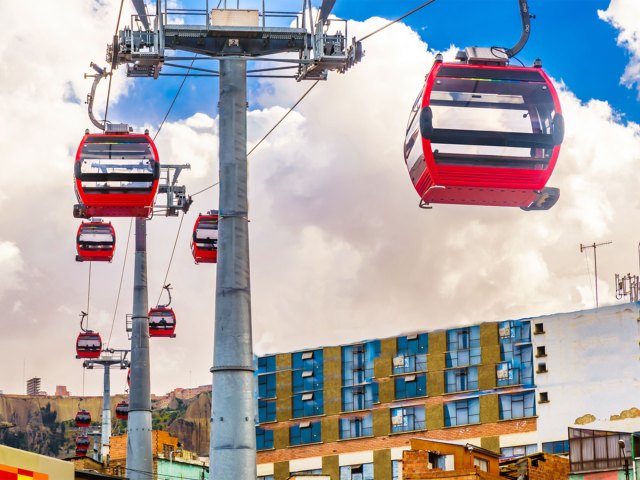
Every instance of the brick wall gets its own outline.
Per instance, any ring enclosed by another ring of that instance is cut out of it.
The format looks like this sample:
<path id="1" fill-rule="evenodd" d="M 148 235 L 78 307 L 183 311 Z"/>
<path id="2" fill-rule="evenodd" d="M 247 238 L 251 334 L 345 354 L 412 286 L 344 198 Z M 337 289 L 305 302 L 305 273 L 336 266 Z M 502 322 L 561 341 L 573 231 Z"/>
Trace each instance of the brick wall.
<path id="1" fill-rule="evenodd" d="M 535 460 L 535 458 L 528 458 L 529 466 L 529 480 L 558 480 L 568 478 L 569 472 L 569 459 L 564 457 L 545 453 L 543 459 Z"/>

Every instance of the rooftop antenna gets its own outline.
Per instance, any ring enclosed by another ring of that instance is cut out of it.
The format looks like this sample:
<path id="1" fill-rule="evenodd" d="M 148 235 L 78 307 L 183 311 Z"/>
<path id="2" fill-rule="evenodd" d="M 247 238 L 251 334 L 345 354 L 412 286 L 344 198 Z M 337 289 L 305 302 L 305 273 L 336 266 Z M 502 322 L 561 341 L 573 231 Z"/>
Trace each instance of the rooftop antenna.
<path id="1" fill-rule="evenodd" d="M 582 252 L 589 248 L 593 248 L 594 252 L 594 266 L 595 284 L 596 304 L 596 308 L 600 307 L 599 306 L 598 293 L 598 287 L 597 264 L 597 258 L 596 251 L 597 247 L 612 244 L 610 240 L 609 242 L 605 242 L 596 244 L 595 242 L 590 245 L 586 245 L 580 244 L 580 252 Z"/>

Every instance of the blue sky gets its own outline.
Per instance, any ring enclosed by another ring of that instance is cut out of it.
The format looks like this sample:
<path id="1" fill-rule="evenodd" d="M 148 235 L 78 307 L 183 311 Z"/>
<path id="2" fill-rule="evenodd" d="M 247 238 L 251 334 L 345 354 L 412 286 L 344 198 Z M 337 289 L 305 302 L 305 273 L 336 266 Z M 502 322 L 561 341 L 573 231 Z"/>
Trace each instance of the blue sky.
<path id="1" fill-rule="evenodd" d="M 529 7 L 536 18 L 532 20 L 532 31 L 528 44 L 518 57 L 528 66 L 539 56 L 547 73 L 557 79 L 562 79 L 573 93 L 584 101 L 595 99 L 605 100 L 627 120 L 640 123 L 640 103 L 635 89 L 621 85 L 620 78 L 629 59 L 629 53 L 616 44 L 617 29 L 598 17 L 598 10 L 606 10 L 609 0 L 530 0 Z M 517 0 L 470 1 L 466 0 L 438 0 L 402 21 L 418 33 L 431 49 L 446 50 L 450 46 L 485 45 L 513 46 L 520 36 L 520 21 Z M 143 119 L 152 124 L 159 124 L 182 80 L 178 77 L 164 77 L 157 81 L 137 80 L 127 100 L 115 106 L 111 112 L 116 116 L 138 119 Z M 215 116 L 218 85 L 215 78 L 189 78 L 170 116 L 172 120 L 187 118 L 197 111 Z M 395 19 L 421 3 L 421 1 L 337 0 L 333 13 L 338 17 L 362 21 L 373 16 Z M 215 69 L 218 62 L 202 61 L 197 66 Z M 416 64 L 416 69 L 426 73 L 431 66 Z M 397 45 L 398 55 L 402 54 L 403 45 Z M 200 5 L 193 2 L 184 2 L 185 6 Z M 294 6 L 300 2 L 286 2 Z M 165 68 L 165 72 L 178 71 Z M 254 103 L 251 108 L 262 107 Z"/>

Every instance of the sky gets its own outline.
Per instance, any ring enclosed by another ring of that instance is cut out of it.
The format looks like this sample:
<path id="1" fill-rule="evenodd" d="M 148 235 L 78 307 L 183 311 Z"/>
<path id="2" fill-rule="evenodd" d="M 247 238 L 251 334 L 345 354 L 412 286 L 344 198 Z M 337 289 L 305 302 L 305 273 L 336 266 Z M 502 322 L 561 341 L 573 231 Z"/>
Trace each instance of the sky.
<path id="1" fill-rule="evenodd" d="M 613 241 L 597 249 L 600 305 L 622 302 L 615 295 L 614 274 L 637 273 L 640 233 L 637 226 L 640 141 L 640 4 L 632 0 L 529 0 L 533 14 L 531 39 L 518 58 L 530 65 L 538 56 L 559 91 L 567 130 L 557 166 L 548 184 L 561 189 L 560 201 L 548 212 L 524 212 L 518 209 L 442 205 L 422 211 L 402 158 L 404 128 L 412 104 L 438 51 L 449 57 L 466 45 L 514 45 L 520 33 L 516 0 L 438 0 L 430 6 L 364 41 L 365 59 L 343 75 L 329 74 L 249 158 L 252 311 L 254 350 L 259 355 L 478 323 L 594 308 L 593 250 L 581 253 L 578 245 Z M 23 394 L 27 377 L 40 376 L 46 392 L 65 384 L 74 395 L 99 395 L 102 377 L 98 370 L 84 372 L 74 350 L 81 310 L 89 309 L 89 323 L 112 348 L 128 348 L 124 315 L 132 310 L 133 241 L 126 249 L 130 220 L 112 219 L 118 238 L 113 263 L 93 265 L 89 292 L 89 264 L 75 262 L 75 235 L 80 221 L 73 218 L 73 158 L 85 128 L 91 127 L 84 102 L 91 85 L 89 62 L 104 63 L 105 46 L 113 36 L 120 2 L 113 0 L 43 2 L 36 15 L 20 2 L 0 1 L 0 85 L 0 152 L 3 159 L 0 219 L 0 300 L 6 311 L 0 318 L 0 391 Z M 150 305 L 157 303 L 165 274 L 173 287 L 173 306 L 178 317 L 176 339 L 151 339 L 151 386 L 154 393 L 211 383 L 216 266 L 193 264 L 188 242 L 197 213 L 218 207 L 218 188 L 199 194 L 185 220 L 156 216 L 148 225 Z M 192 164 L 180 179 L 191 193 L 217 182 L 217 81 L 213 78 L 189 78 L 156 141 L 163 162 Z M 127 79 L 122 67 L 114 74 L 108 117 L 156 133 L 182 79 Z M 311 85 L 290 79 L 253 79 L 249 81 L 248 147 L 254 146 Z M 419 1 L 337 0 L 334 15 L 348 20 L 348 35 L 360 38 L 419 5 Z M 126 372 L 112 373 L 112 392 L 124 392 Z M 299 10 L 301 1 L 272 1 L 280 9 Z M 100 85 L 97 110 L 104 108 L 106 88 Z M 183 7 L 201 6 L 204 1 L 173 2 Z M 121 26 L 130 18 L 131 6 L 126 3 Z M 169 270 L 169 259 L 177 236 L 177 247 Z M 216 68 L 211 60 L 202 67 Z"/>

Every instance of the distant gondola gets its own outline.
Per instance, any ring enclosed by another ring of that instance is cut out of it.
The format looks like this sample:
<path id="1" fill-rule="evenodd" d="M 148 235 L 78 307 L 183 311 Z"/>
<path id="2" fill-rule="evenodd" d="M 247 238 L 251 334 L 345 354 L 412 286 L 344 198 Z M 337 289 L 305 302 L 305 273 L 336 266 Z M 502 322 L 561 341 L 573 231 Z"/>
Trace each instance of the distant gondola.
<path id="1" fill-rule="evenodd" d="M 196 263 L 217 263 L 218 227 L 219 216 L 217 211 L 212 211 L 205 215 L 199 215 L 195 223 L 192 236 L 191 247 L 193 257 Z"/>
<path id="2" fill-rule="evenodd" d="M 100 357 L 102 346 L 102 342 L 99 333 L 88 330 L 78 334 L 76 342 L 76 348 L 77 358 L 91 359 Z"/>
<path id="3" fill-rule="evenodd" d="M 150 215 L 154 199 L 158 190 L 160 171 L 159 157 L 154 142 L 148 134 L 111 133 L 107 134 L 87 134 L 83 137 L 76 154 L 74 174 L 75 178 L 75 188 L 79 203 L 74 208 L 74 216 L 78 218 L 89 218 L 95 216 L 118 217 L 146 217 Z"/>
<path id="4" fill-rule="evenodd" d="M 173 309 L 163 306 L 159 306 L 149 310 L 149 333 L 150 337 L 175 337 L 176 321 L 176 317 Z"/>
<path id="5" fill-rule="evenodd" d="M 117 403 L 115 410 L 116 416 L 116 418 L 124 420 L 128 419 L 129 406 L 128 402 L 124 401 Z"/>
<path id="6" fill-rule="evenodd" d="M 76 455 L 79 456 L 86 456 L 87 453 L 89 448 L 90 443 L 89 441 L 89 437 L 85 435 L 81 435 L 76 438 Z"/>
<path id="7" fill-rule="evenodd" d="M 434 203 L 475 205 L 514 206 L 529 210 L 545 210 L 551 208 L 559 198 L 559 190 L 545 186 L 556 164 L 564 134 L 564 124 L 559 99 L 551 80 L 539 66 L 529 67 L 511 66 L 495 50 L 468 48 L 462 58 L 465 63 L 443 63 L 440 56 L 433 66 L 413 106 L 408 123 L 404 148 L 404 158 L 412 181 L 420 197 L 422 208 Z"/>
<path id="8" fill-rule="evenodd" d="M 81 428 L 85 428 L 90 426 L 91 422 L 91 417 L 90 412 L 89 412 L 85 410 L 79 410 L 76 415 L 75 417 L 75 421 L 76 427 Z"/>
<path id="9" fill-rule="evenodd" d="M 115 230 L 111 224 L 97 219 L 87 222 L 82 222 L 78 229 L 76 240 L 76 244 L 77 252 L 76 261 L 106 261 L 111 262 L 115 251 L 116 239 Z"/>

